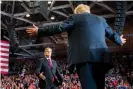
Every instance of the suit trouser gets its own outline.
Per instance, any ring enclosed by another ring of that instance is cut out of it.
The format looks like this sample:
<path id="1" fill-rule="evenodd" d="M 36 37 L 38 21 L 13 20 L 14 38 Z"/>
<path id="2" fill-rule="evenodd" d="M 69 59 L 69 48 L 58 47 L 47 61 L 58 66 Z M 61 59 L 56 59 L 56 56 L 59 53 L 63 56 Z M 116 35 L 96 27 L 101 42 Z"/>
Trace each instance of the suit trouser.
<path id="1" fill-rule="evenodd" d="M 76 65 L 78 76 L 79 74 L 79 78 L 81 83 L 82 89 L 104 89 L 105 85 L 105 73 L 109 70 L 111 66 L 108 66 L 110 67 L 103 65 L 105 64 L 97 63 L 89 63 L 85 62 L 87 63 L 78 64 Z"/>
<path id="2" fill-rule="evenodd" d="M 49 89 L 60 89 L 55 85 L 53 84 L 51 88 Z"/>

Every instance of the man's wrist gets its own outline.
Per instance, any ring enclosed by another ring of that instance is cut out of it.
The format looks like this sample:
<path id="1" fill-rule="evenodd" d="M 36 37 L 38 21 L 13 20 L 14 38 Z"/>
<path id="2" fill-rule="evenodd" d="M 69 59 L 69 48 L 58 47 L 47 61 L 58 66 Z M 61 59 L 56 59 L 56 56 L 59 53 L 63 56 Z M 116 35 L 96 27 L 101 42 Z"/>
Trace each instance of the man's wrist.
<path id="1" fill-rule="evenodd" d="M 37 26 L 36 34 L 38 34 L 38 30 L 39 28 Z"/>

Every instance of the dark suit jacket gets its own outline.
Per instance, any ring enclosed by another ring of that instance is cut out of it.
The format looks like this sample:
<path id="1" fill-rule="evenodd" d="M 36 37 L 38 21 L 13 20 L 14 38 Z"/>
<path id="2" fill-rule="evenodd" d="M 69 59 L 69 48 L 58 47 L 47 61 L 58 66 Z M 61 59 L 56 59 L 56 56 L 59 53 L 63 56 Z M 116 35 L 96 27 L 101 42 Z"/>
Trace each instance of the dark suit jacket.
<path id="1" fill-rule="evenodd" d="M 107 24 L 105 19 L 102 17 L 87 13 L 82 13 L 84 14 L 75 14 L 71 16 L 65 21 L 63 23 L 50 25 L 43 27 L 39 27 L 38 30 L 38 36 L 50 36 L 58 33 L 65 32 L 65 30 L 68 34 L 68 45 L 69 43 L 68 52 L 68 60 L 69 66 L 74 65 L 72 64 L 77 64 L 87 62 L 95 62 L 106 61 L 108 60 L 103 60 L 104 58 L 104 54 L 105 56 L 108 51 L 108 48 L 105 41 L 106 37 L 110 39 L 112 41 L 119 45 L 123 44 L 122 43 L 120 37 L 117 33 L 112 31 L 111 27 Z"/>
<path id="2" fill-rule="evenodd" d="M 41 58 L 37 60 L 36 73 L 39 77 L 39 74 L 43 72 L 43 73 L 46 78 L 46 80 L 45 81 L 40 78 L 39 79 L 39 87 L 45 89 L 43 88 L 47 89 L 51 89 L 50 88 L 53 83 L 52 84 L 52 79 L 54 73 L 55 76 L 56 75 L 59 81 L 62 82 L 63 82 L 63 79 L 57 67 L 57 65 L 56 61 L 52 60 L 53 68 L 51 69 L 50 67 L 46 58 L 44 57 L 45 58 Z M 53 71 L 51 72 L 51 70 Z M 53 72 L 53 73 L 52 75 L 52 73 Z"/>

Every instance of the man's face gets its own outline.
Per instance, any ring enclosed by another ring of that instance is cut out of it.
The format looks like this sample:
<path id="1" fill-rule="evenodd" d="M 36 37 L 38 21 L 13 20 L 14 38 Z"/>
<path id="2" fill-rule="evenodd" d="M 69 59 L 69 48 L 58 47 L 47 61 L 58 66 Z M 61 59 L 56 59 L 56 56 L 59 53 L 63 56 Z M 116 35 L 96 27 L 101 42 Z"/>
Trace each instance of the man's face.
<path id="1" fill-rule="evenodd" d="M 46 49 L 44 53 L 45 56 L 49 58 L 50 56 L 51 58 L 52 50 L 50 49 Z"/>

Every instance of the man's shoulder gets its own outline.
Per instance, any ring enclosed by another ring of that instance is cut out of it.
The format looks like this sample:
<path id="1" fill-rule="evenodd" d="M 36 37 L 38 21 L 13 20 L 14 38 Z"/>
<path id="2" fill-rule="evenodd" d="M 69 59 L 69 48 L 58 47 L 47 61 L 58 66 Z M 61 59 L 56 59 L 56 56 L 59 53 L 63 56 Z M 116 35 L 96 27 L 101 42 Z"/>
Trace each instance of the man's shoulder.
<path id="1" fill-rule="evenodd" d="M 57 62 L 53 59 L 50 59 L 54 62 Z"/>
<path id="2" fill-rule="evenodd" d="M 41 61 L 45 59 L 46 58 L 40 58 L 37 60 Z"/>
<path id="3" fill-rule="evenodd" d="M 95 18 L 99 18 L 101 20 L 106 21 L 106 19 L 104 17 L 93 14 L 88 13 L 84 13 L 86 14 L 75 14 L 71 15 L 76 18 L 77 16 L 79 18 L 80 15 L 82 17 L 84 15 L 86 16 L 88 14 L 88 16 Z"/>
<path id="4" fill-rule="evenodd" d="M 89 15 L 92 16 L 96 18 L 99 18 L 101 20 L 107 20 L 103 17 L 98 15 L 93 14 Z"/>
<path id="5" fill-rule="evenodd" d="M 69 15 L 70 16 L 66 19 L 73 19 L 74 20 L 76 16 L 75 14 L 73 14 Z"/>
<path id="6" fill-rule="evenodd" d="M 76 14 L 70 14 L 69 18 L 70 17 L 74 17 L 78 15 Z"/>
<path id="7" fill-rule="evenodd" d="M 101 16 L 96 16 L 101 20 L 106 21 L 106 19 L 105 18 Z"/>
<path id="8" fill-rule="evenodd" d="M 57 64 L 57 62 L 55 60 L 51 59 L 53 63 Z"/>

